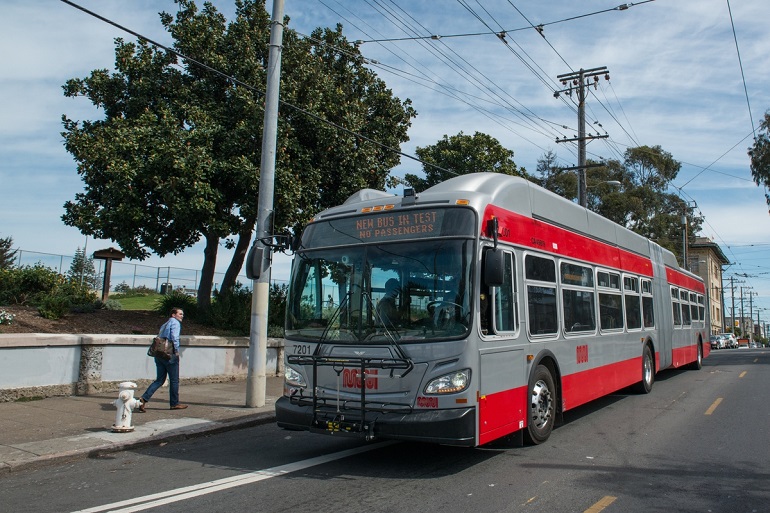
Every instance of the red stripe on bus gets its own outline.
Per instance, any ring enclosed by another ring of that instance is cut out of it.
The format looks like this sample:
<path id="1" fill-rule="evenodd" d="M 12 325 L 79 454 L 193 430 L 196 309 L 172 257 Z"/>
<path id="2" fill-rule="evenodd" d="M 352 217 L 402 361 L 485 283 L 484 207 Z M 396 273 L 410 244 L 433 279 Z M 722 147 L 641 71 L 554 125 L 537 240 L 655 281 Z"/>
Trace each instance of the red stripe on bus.
<path id="1" fill-rule="evenodd" d="M 634 358 L 568 375 L 562 377 L 563 390 L 562 403 L 565 411 L 587 403 L 593 400 L 642 381 L 642 360 L 640 356 Z"/>
<path id="2" fill-rule="evenodd" d="M 612 393 L 640 382 L 642 376 L 641 357 L 642 356 L 572 374 L 562 377 L 562 403 L 564 411 L 575 408 Z M 484 444 L 514 432 L 527 425 L 526 411 L 527 407 L 527 386 L 481 396 L 479 400 L 479 444 Z M 695 361 L 697 357 L 697 345 L 673 349 L 673 367 L 680 367 Z M 660 369 L 660 354 L 655 352 L 655 368 Z M 703 345 L 704 357 L 708 355 L 710 347 Z"/>
<path id="3" fill-rule="evenodd" d="M 666 274 L 668 283 L 692 290 L 702 294 L 705 294 L 705 287 L 704 283 L 679 271 L 666 267 Z"/>
<path id="4" fill-rule="evenodd" d="M 521 427 L 526 426 L 527 392 L 527 386 L 504 391 L 479 397 L 479 444 L 484 444 L 503 436 L 518 431 Z"/>
<path id="5" fill-rule="evenodd" d="M 532 248 L 549 253 L 573 258 L 616 269 L 651 277 L 653 273 L 651 260 L 623 249 L 547 223 L 491 205 L 485 209 L 482 229 L 486 230 L 487 220 L 497 217 L 499 229 L 498 238 L 510 243 Z"/>
<path id="6" fill-rule="evenodd" d="M 677 368 L 694 362 L 697 358 L 697 345 L 689 345 L 691 346 L 673 348 L 672 353 L 672 367 Z M 708 349 L 704 346 L 704 358 L 708 353 Z"/>

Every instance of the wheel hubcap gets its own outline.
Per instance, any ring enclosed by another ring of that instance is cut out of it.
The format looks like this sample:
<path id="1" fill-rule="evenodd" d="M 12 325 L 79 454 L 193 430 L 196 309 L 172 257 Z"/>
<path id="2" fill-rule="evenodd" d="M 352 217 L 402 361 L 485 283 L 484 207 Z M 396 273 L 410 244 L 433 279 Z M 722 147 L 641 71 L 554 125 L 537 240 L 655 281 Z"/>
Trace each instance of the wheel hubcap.
<path id="1" fill-rule="evenodd" d="M 645 358 L 644 361 L 644 379 L 647 384 L 651 383 L 652 377 L 652 363 L 650 358 Z"/>
<path id="2" fill-rule="evenodd" d="M 539 429 L 547 425 L 551 418 L 552 410 L 552 395 L 545 382 L 540 380 L 535 383 L 532 392 L 531 401 L 532 423 Z"/>

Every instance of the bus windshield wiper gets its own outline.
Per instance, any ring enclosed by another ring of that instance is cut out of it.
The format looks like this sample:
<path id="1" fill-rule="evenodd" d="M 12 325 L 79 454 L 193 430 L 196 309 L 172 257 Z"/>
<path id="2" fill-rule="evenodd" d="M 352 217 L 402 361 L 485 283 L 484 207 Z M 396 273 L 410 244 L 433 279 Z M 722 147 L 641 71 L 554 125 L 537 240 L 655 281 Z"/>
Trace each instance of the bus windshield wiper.
<path id="1" fill-rule="evenodd" d="M 375 314 L 376 320 L 383 326 L 386 337 L 390 342 L 390 345 L 393 347 L 399 358 L 409 362 L 410 364 L 406 370 L 400 377 L 406 376 L 412 369 L 411 360 L 400 345 L 398 341 L 400 335 L 395 326 L 391 322 L 392 334 L 381 315 L 377 310 L 374 305 L 370 295 L 365 292 L 363 294 L 369 306 Z M 393 370 L 391 369 L 391 374 Z"/>

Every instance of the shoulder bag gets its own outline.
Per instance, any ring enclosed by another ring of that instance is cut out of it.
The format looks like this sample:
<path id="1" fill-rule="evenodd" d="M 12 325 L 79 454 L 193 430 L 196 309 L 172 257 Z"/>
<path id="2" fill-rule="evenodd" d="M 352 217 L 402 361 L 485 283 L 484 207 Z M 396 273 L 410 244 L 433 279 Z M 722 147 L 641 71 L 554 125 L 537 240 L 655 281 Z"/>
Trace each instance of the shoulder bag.
<path id="1" fill-rule="evenodd" d="M 173 343 L 166 337 L 162 336 L 166 330 L 168 323 L 167 321 L 160 329 L 158 336 L 154 337 L 152 342 L 146 354 L 151 357 L 157 357 L 168 361 L 174 353 Z"/>

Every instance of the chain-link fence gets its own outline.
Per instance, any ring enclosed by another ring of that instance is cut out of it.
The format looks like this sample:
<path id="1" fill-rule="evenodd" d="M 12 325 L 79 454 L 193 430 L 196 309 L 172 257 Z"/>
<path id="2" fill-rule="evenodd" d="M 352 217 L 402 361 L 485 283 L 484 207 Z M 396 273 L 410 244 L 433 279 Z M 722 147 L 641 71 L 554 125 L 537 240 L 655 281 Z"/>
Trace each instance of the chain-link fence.
<path id="1" fill-rule="evenodd" d="M 124 283 L 131 288 L 145 287 L 160 293 L 165 293 L 175 290 L 180 290 L 193 296 L 197 295 L 200 276 L 200 270 L 172 267 L 158 267 L 128 262 L 113 261 L 111 266 L 110 281 L 110 289 L 114 290 L 116 286 Z M 73 262 L 74 256 L 53 254 L 17 249 L 15 257 L 17 266 L 31 266 L 39 264 L 55 270 L 61 274 L 66 274 Z M 96 276 L 97 292 L 101 294 L 104 281 L 104 272 L 106 261 L 95 259 L 93 261 Z M 214 273 L 213 291 L 217 291 L 221 282 L 224 277 L 224 273 Z M 252 282 L 244 275 L 238 275 L 237 280 L 247 289 L 251 290 Z M 286 284 L 285 280 L 271 280 L 276 284 Z"/>

